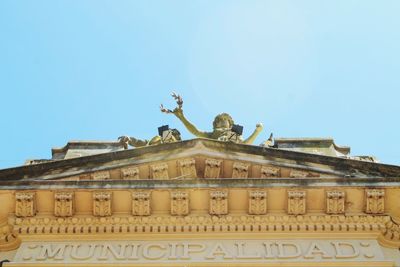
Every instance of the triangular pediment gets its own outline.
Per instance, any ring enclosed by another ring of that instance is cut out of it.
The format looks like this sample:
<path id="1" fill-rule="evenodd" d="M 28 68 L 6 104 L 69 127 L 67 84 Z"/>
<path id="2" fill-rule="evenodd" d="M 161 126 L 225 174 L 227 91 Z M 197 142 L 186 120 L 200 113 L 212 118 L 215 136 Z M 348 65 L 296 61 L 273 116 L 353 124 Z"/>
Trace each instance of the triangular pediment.
<path id="1" fill-rule="evenodd" d="M 235 178 L 239 179 L 254 178 L 352 178 L 384 177 L 399 176 L 400 167 L 357 160 L 272 148 L 224 142 L 207 139 L 194 139 L 185 141 L 105 153 L 68 159 L 57 160 L 38 164 L 19 167 L 0 171 L 0 179 L 6 179 L 10 176 L 14 179 L 57 180 L 70 180 L 74 181 L 87 180 L 142 180 L 151 179 L 156 180 L 210 178 Z"/>

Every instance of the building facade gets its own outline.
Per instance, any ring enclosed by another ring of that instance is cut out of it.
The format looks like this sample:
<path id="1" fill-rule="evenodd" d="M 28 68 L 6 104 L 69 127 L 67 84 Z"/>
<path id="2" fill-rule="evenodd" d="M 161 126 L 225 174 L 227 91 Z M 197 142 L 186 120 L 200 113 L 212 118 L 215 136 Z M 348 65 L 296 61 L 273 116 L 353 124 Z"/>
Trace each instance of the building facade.
<path id="1" fill-rule="evenodd" d="M 274 146 L 257 146 L 207 139 L 197 139 L 126 149 L 118 142 L 71 142 L 62 149 L 53 149 L 53 160 L 30 161 L 25 166 L 0 170 L 0 258 L 4 267 L 22 266 L 277 266 L 400 266 L 400 203 L 400 167 L 375 162 L 373 158 L 348 156 L 349 148 L 336 146 L 331 139 L 277 139 Z"/>

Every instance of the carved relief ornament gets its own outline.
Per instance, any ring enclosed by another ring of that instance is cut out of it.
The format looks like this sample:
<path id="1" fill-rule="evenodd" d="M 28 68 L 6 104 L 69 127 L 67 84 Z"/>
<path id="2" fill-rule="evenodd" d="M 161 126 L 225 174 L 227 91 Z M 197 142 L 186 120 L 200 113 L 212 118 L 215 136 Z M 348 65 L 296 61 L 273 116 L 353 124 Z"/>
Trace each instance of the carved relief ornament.
<path id="1" fill-rule="evenodd" d="M 178 160 L 178 167 L 180 171 L 180 175 L 186 178 L 196 178 L 197 176 L 196 168 L 195 163 L 195 159 L 193 158 L 188 158 L 186 159 Z"/>
<path id="2" fill-rule="evenodd" d="M 248 209 L 249 214 L 256 215 L 266 214 L 267 212 L 267 192 L 263 191 L 257 191 L 251 190 L 253 191 L 249 191 L 249 205 Z"/>
<path id="3" fill-rule="evenodd" d="M 306 193 L 305 191 L 291 190 L 292 191 L 288 191 L 288 214 L 294 215 L 305 214 L 306 212 Z"/>
<path id="4" fill-rule="evenodd" d="M 168 164 L 166 163 L 161 163 L 157 164 L 151 165 L 152 174 L 152 178 L 155 179 L 159 179 L 164 180 L 169 179 L 168 168 Z"/>
<path id="5" fill-rule="evenodd" d="M 338 191 L 334 190 L 336 191 L 326 191 L 326 213 L 331 214 L 341 214 L 345 212 L 345 192 L 343 191 Z"/>
<path id="6" fill-rule="evenodd" d="M 373 214 L 377 214 L 384 213 L 385 204 L 384 201 L 385 193 L 384 189 L 366 189 L 365 191 L 366 201 L 365 212 L 368 213 Z"/>
<path id="7" fill-rule="evenodd" d="M 180 215 L 178 216 L 184 215 L 188 215 L 190 211 L 189 208 L 189 196 L 188 192 L 182 191 L 173 191 L 169 194 L 171 194 L 171 215 Z"/>
<path id="8" fill-rule="evenodd" d="M 220 178 L 222 160 L 208 158 L 208 159 L 205 160 L 205 165 L 204 178 Z"/>
<path id="9" fill-rule="evenodd" d="M 137 167 L 126 167 L 121 169 L 121 178 L 124 180 L 135 180 L 140 179 L 139 172 L 139 168 Z"/>
<path id="10" fill-rule="evenodd" d="M 235 162 L 234 164 L 233 162 L 233 167 L 232 178 L 248 178 L 248 172 L 249 164 L 240 162 Z"/>
<path id="11" fill-rule="evenodd" d="M 109 180 L 111 178 L 110 175 L 109 171 L 103 171 L 99 172 L 96 172 L 92 174 L 91 175 L 92 179 L 95 180 Z"/>
<path id="12" fill-rule="evenodd" d="M 55 216 L 62 217 L 64 217 L 73 216 L 74 202 L 73 196 L 74 196 L 73 192 L 55 192 L 54 195 L 55 204 L 54 208 L 54 212 Z"/>
<path id="13" fill-rule="evenodd" d="M 111 216 L 112 214 L 112 208 L 111 204 L 112 200 L 112 192 L 101 191 L 99 192 L 93 192 L 93 215 L 102 217 L 107 216 Z"/>
<path id="14" fill-rule="evenodd" d="M 132 214 L 138 216 L 149 216 L 151 213 L 151 202 L 150 204 L 151 198 L 151 192 L 149 191 L 138 191 L 132 193 Z"/>
<path id="15" fill-rule="evenodd" d="M 280 177 L 280 168 L 276 167 L 268 166 L 262 166 L 261 169 L 261 178 L 267 178 L 276 177 Z"/>
<path id="16" fill-rule="evenodd" d="M 228 214 L 228 192 L 226 191 L 210 191 L 209 214 L 214 215 L 223 215 Z"/>
<path id="17" fill-rule="evenodd" d="M 15 214 L 18 217 L 30 217 L 35 216 L 36 212 L 36 202 L 35 193 L 33 192 L 17 192 L 15 196 L 16 197 Z"/>

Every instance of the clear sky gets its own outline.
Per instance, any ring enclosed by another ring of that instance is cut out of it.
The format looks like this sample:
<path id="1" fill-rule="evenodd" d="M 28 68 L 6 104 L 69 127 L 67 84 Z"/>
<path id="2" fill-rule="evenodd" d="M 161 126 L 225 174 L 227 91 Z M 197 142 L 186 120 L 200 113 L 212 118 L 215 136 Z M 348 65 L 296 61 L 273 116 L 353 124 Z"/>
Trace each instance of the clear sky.
<path id="1" fill-rule="evenodd" d="M 351 145 L 353 155 L 374 155 L 385 163 L 400 165 L 399 117 L 400 111 L 400 0 L 370 1 L 366 0 L 308 1 L 105 1 L 97 0 L 69 1 L 30 1 L 0 0 L 0 86 L 1 94 L 0 169 L 20 165 L 28 158 L 51 158 L 50 148 L 63 146 L 70 140 L 115 140 L 122 134 L 151 139 L 157 132 L 157 127 L 164 124 L 180 129 L 185 139 L 192 137 L 173 115 L 162 114 L 159 110 L 160 102 L 173 109 L 175 104 L 169 93 L 175 90 L 183 96 L 185 114 L 202 130 L 211 130 L 214 116 L 222 112 L 229 112 L 238 124 L 243 125 L 245 138 L 252 132 L 257 122 L 262 122 L 265 127 L 256 144 L 268 138 L 270 131 L 277 137 L 333 137 L 338 145 Z"/>

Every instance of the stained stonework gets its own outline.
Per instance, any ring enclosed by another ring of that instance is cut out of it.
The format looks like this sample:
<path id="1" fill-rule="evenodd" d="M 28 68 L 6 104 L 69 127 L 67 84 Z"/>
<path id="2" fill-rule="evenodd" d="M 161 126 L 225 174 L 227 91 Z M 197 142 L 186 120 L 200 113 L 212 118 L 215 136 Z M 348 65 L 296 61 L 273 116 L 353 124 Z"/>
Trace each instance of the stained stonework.
<path id="1" fill-rule="evenodd" d="M 235 162 L 234 161 L 233 166 L 232 178 L 248 178 L 248 174 L 249 164 L 240 162 Z"/>
<path id="2" fill-rule="evenodd" d="M 207 158 L 205 161 L 205 165 L 204 178 L 220 178 L 222 160 Z"/>
<path id="3" fill-rule="evenodd" d="M 151 192 L 149 191 L 137 191 L 132 193 L 132 214 L 136 216 L 147 216 L 151 214 Z"/>
<path id="4" fill-rule="evenodd" d="M 209 213 L 212 215 L 223 215 L 228 214 L 228 192 L 226 191 L 210 191 Z"/>
<path id="5" fill-rule="evenodd" d="M 152 177 L 154 179 L 164 180 L 169 179 L 168 168 L 168 164 L 166 163 L 161 163 L 157 164 L 151 165 Z"/>
<path id="6" fill-rule="evenodd" d="M 111 216 L 112 214 L 112 193 L 108 191 L 102 191 L 98 192 L 93 192 L 93 215 L 96 216 L 102 217 L 107 216 Z"/>
<path id="7" fill-rule="evenodd" d="M 305 214 L 306 212 L 306 191 L 292 190 L 288 192 L 288 214 L 295 215 Z"/>
<path id="8" fill-rule="evenodd" d="M 55 203 L 54 208 L 54 215 L 58 217 L 68 217 L 73 215 L 74 207 L 74 196 L 73 192 L 55 192 L 54 195 L 54 199 Z"/>
<path id="9" fill-rule="evenodd" d="M 291 170 L 289 176 L 292 178 L 301 178 L 310 177 L 310 173 L 305 171 L 295 170 Z"/>
<path id="10" fill-rule="evenodd" d="M 331 214 L 343 214 L 345 211 L 345 193 L 346 192 L 342 191 L 333 190 L 335 191 L 328 190 L 330 191 L 326 191 L 326 213 Z"/>
<path id="11" fill-rule="evenodd" d="M 188 192 L 183 191 L 179 190 L 181 191 L 171 191 L 170 196 L 171 194 L 171 215 L 188 215 L 190 211 L 189 208 L 189 196 Z"/>
<path id="12" fill-rule="evenodd" d="M 385 190 L 383 189 L 366 189 L 365 192 L 366 202 L 365 211 L 366 213 L 375 214 L 379 214 L 384 213 L 385 205 Z"/>
<path id="13" fill-rule="evenodd" d="M 196 178 L 197 176 L 196 168 L 195 163 L 195 159 L 193 158 L 188 158 L 180 160 L 177 161 L 178 167 L 180 171 L 180 176 L 184 177 L 185 178 Z"/>
<path id="14" fill-rule="evenodd" d="M 126 167 L 121 169 L 121 179 L 126 180 L 135 180 L 140 179 L 139 172 L 139 168 L 137 167 Z"/>
<path id="15" fill-rule="evenodd" d="M 17 192 L 15 195 L 16 200 L 15 205 L 15 215 L 18 217 L 30 217 L 35 216 L 36 212 L 36 204 L 35 193 L 33 192 Z"/>
<path id="16" fill-rule="evenodd" d="M 267 212 L 267 193 L 264 191 L 260 191 L 252 190 L 248 192 L 249 196 L 249 205 L 248 210 L 249 214 L 256 215 L 266 214 Z"/>
<path id="17" fill-rule="evenodd" d="M 280 168 L 269 166 L 262 166 L 261 169 L 261 178 L 267 178 L 276 177 L 280 177 L 280 172 L 281 174 Z"/>
<path id="18" fill-rule="evenodd" d="M 103 171 L 99 172 L 96 172 L 92 174 L 91 175 L 92 179 L 95 180 L 107 180 L 111 179 L 110 173 L 107 171 Z"/>

